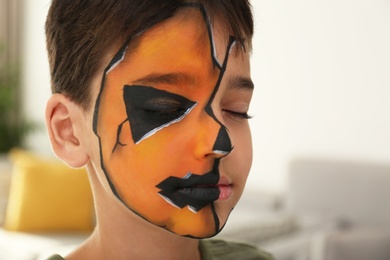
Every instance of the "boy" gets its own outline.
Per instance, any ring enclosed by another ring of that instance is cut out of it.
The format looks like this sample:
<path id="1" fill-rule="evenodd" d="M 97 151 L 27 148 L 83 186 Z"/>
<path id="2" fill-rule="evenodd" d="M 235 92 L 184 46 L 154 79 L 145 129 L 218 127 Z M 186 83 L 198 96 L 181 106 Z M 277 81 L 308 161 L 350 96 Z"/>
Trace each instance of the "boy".
<path id="1" fill-rule="evenodd" d="M 253 90 L 253 84 L 250 78 L 249 53 L 253 31 L 253 22 L 249 4 L 246 0 L 142 1 L 128 0 L 106 1 L 69 1 L 53 0 L 46 23 L 47 44 L 51 70 L 53 95 L 48 101 L 46 113 L 47 126 L 54 153 L 71 167 L 87 167 L 94 196 L 97 223 L 95 230 L 88 240 L 70 255 L 66 259 L 218 259 L 270 259 L 269 255 L 243 244 L 200 239 L 212 237 L 221 231 L 242 193 L 252 160 L 251 140 L 247 113 Z M 51 259 L 63 259 L 57 255 Z"/>

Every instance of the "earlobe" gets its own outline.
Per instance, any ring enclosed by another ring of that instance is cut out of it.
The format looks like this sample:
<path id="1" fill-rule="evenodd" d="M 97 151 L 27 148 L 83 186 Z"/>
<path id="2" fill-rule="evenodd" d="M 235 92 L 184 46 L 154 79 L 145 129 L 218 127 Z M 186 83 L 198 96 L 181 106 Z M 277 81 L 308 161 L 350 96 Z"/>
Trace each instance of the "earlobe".
<path id="1" fill-rule="evenodd" d="M 46 125 L 53 150 L 58 157 L 71 167 L 82 167 L 90 160 L 86 149 L 81 141 L 81 130 L 85 121 L 83 114 L 82 108 L 77 105 L 62 94 L 53 94 L 47 102 L 46 111 Z"/>

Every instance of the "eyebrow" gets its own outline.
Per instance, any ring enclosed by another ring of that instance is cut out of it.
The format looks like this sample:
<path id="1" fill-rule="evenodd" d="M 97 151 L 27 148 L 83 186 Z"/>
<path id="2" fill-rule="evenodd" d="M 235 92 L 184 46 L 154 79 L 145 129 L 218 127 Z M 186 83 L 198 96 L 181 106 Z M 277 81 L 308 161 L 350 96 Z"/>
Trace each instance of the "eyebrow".
<path id="1" fill-rule="evenodd" d="M 233 89 L 240 89 L 244 90 L 253 91 L 254 89 L 254 85 L 253 81 L 249 78 L 240 76 L 235 76 L 228 79 L 228 88 Z"/>
<path id="2" fill-rule="evenodd" d="M 159 84 L 178 85 L 185 84 L 194 85 L 196 81 L 194 76 L 190 74 L 181 72 L 177 72 L 173 73 L 169 73 L 165 74 L 153 73 L 141 78 L 134 81 L 135 84 L 154 85 Z"/>
<path id="3" fill-rule="evenodd" d="M 182 72 L 176 72 L 174 73 L 169 73 L 165 74 L 153 73 L 141 78 L 134 81 L 133 84 L 152 85 L 162 84 L 175 85 L 187 84 L 188 85 L 195 85 L 196 81 L 195 77 L 190 74 Z M 233 89 L 240 89 L 250 91 L 254 91 L 254 84 L 251 79 L 246 77 L 240 76 L 234 76 L 229 78 L 227 84 L 228 88 Z"/>

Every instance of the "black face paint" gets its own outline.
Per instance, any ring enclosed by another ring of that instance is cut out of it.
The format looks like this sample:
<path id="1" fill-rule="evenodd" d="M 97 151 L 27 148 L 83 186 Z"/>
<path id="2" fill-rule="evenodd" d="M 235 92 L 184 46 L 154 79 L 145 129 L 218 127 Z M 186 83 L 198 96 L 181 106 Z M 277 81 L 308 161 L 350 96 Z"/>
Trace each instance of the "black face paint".
<path id="1" fill-rule="evenodd" d="M 232 144 L 231 143 L 230 138 L 226 129 L 224 126 L 221 126 L 221 127 L 217 136 L 217 138 L 214 144 L 213 148 L 213 152 L 218 154 L 226 155 L 231 152 L 232 148 Z"/>
<path id="2" fill-rule="evenodd" d="M 172 176 L 167 178 L 156 186 L 158 188 L 162 190 L 159 193 L 165 200 L 177 207 L 182 208 L 188 205 L 191 210 L 196 212 L 200 210 L 204 207 L 210 204 L 219 198 L 220 191 L 218 187 L 216 186 L 219 180 L 219 172 L 218 168 L 219 160 L 214 163 L 213 169 L 209 172 L 202 175 L 198 175 L 190 173 L 183 178 L 173 177 Z"/>
<path id="3" fill-rule="evenodd" d="M 191 101 L 181 96 L 165 91 L 145 86 L 129 86 L 125 85 L 123 93 L 128 119 L 130 121 L 132 137 L 133 137 L 134 143 L 138 143 L 159 130 L 173 123 L 181 120 L 185 115 L 189 113 L 196 104 L 196 102 Z"/>

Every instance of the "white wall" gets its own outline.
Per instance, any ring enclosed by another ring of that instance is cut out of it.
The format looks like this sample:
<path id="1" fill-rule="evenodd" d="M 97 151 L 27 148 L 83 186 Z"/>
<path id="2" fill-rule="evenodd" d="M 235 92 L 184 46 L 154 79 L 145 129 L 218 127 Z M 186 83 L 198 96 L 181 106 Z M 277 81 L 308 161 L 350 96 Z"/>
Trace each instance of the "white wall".
<path id="1" fill-rule="evenodd" d="M 46 102 L 51 95 L 49 67 L 47 59 L 45 40 L 44 25 L 50 2 L 50 0 L 23 0 L 25 7 L 24 11 L 22 55 L 23 59 L 23 76 L 22 83 L 24 87 L 24 110 L 27 118 L 39 122 L 41 129 L 28 139 L 28 146 L 41 153 L 47 154 L 51 153 L 50 143 L 46 133 L 44 122 L 44 117 Z"/>
<path id="2" fill-rule="evenodd" d="M 252 110 L 256 117 L 252 122 L 255 153 L 255 159 L 250 179 L 250 188 L 258 186 L 275 191 L 282 190 L 286 183 L 286 175 L 290 160 L 299 157 L 321 157 L 352 161 L 361 161 L 379 163 L 390 163 L 390 13 L 390 0 L 324 0 L 253 0 L 256 16 L 256 33 L 252 68 L 256 89 Z"/>
<path id="3" fill-rule="evenodd" d="M 254 145 L 254 162 L 248 185 L 249 190 L 263 189 L 274 192 L 282 191 L 285 187 L 289 161 L 299 157 L 321 157 L 352 161 L 362 161 L 378 163 L 390 163 L 390 50 L 390 0 L 330 0 L 326 1 L 314 0 L 251 0 L 255 10 L 256 32 L 252 62 L 252 70 L 256 88 L 251 113 L 256 117 L 251 121 Z M 24 44 L 25 94 L 25 112 L 29 117 L 42 122 L 46 100 L 50 96 L 49 75 L 46 57 L 44 34 L 44 24 L 49 0 L 25 0 L 26 4 Z M 28 144 L 35 150 L 46 153 L 51 150 L 44 130 L 30 139 Z"/>

